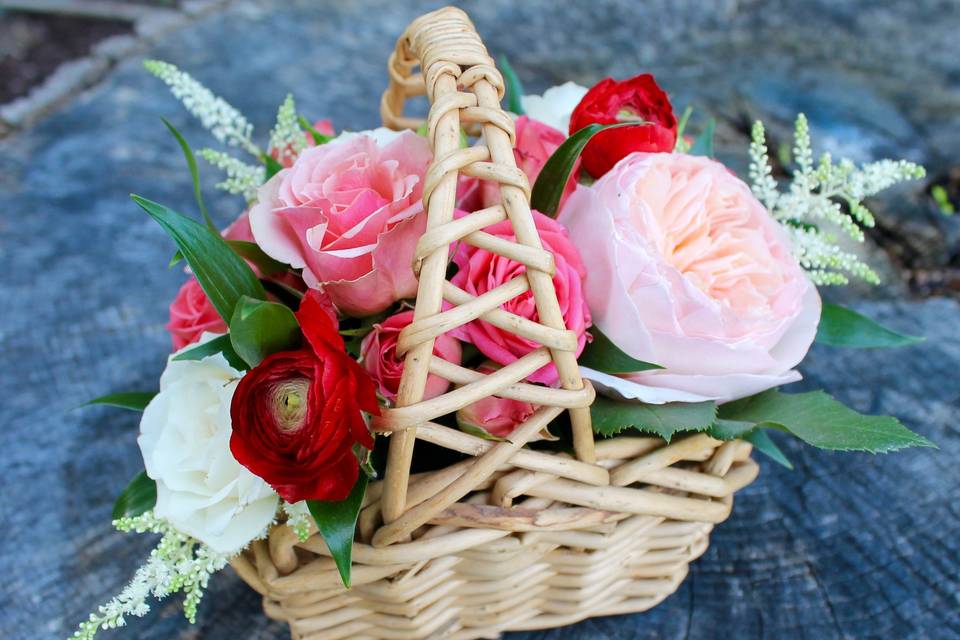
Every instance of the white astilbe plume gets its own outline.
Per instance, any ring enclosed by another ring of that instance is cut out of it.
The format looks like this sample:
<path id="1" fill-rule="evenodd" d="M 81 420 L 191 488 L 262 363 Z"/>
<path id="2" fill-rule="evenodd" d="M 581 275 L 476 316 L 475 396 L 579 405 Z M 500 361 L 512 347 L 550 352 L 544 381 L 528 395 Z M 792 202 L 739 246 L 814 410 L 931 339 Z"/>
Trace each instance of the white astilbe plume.
<path id="1" fill-rule="evenodd" d="M 295 159 L 307 145 L 307 140 L 299 124 L 293 96 L 288 94 L 278 110 L 276 123 L 270 135 L 270 150 L 277 153 L 277 159 L 282 165 Z"/>
<path id="2" fill-rule="evenodd" d="M 296 503 L 291 504 L 284 501 L 281 506 L 287 517 L 286 525 L 294 531 L 300 542 L 305 542 L 310 536 L 312 519 L 309 510 L 305 501 L 301 501 Z"/>
<path id="3" fill-rule="evenodd" d="M 827 152 L 814 164 L 808 125 L 805 115 L 799 114 L 796 123 L 793 153 L 797 168 L 787 191 L 782 193 L 772 175 L 763 125 L 758 121 L 753 125 L 750 152 L 751 161 L 749 172 L 753 192 L 792 238 L 794 251 L 799 262 L 816 284 L 846 284 L 850 275 L 874 284 L 879 282 L 878 275 L 855 255 L 840 248 L 832 230 L 839 230 L 861 243 L 864 239 L 862 227 L 874 227 L 874 215 L 862 204 L 862 200 L 900 182 L 924 177 L 925 173 L 921 166 L 902 160 L 883 160 L 858 166 L 845 158 L 835 165 Z M 842 208 L 841 203 L 847 204 L 847 212 Z"/>
<path id="4" fill-rule="evenodd" d="M 215 94 L 187 73 L 172 64 L 157 60 L 148 60 L 143 63 L 148 71 L 166 83 L 175 97 L 181 101 L 189 112 L 200 120 L 202 124 L 219 142 L 244 149 L 257 157 L 261 156 L 261 150 L 252 142 L 253 126 L 237 109 Z"/>
<path id="5" fill-rule="evenodd" d="M 208 148 L 198 150 L 197 155 L 215 167 L 224 171 L 227 175 L 227 179 L 215 185 L 220 189 L 232 194 L 240 194 L 249 202 L 256 198 L 257 190 L 264 182 L 266 178 L 266 172 L 265 167 L 246 163 L 223 152 Z"/>
<path id="6" fill-rule="evenodd" d="M 184 612 L 190 623 L 195 622 L 197 608 L 211 575 L 224 567 L 230 558 L 226 555 L 218 553 L 191 537 L 178 532 L 165 521 L 154 516 L 151 511 L 139 516 L 114 520 L 114 526 L 121 531 L 128 531 L 160 533 L 162 537 L 145 564 L 138 569 L 130 583 L 117 596 L 101 607 L 81 624 L 72 637 L 76 640 L 92 640 L 99 630 L 116 628 L 124 625 L 128 616 L 142 617 L 150 611 L 146 600 L 151 596 L 159 599 L 181 590 L 185 593 Z"/>

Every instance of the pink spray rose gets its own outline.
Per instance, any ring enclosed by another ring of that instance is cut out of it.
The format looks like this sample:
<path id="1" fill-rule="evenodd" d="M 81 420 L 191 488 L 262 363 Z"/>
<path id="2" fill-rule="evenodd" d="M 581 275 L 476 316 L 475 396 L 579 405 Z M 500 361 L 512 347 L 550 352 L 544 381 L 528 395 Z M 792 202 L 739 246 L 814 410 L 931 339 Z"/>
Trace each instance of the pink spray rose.
<path id="1" fill-rule="evenodd" d="M 362 317 L 382 310 L 398 299 L 415 296 L 417 283 L 411 264 L 416 241 L 425 229 L 426 217 L 421 203 L 424 174 L 433 156 L 426 139 L 411 132 L 379 135 L 353 134 L 303 151 L 292 167 L 281 170 L 258 190 L 258 202 L 250 209 L 250 224 L 256 241 L 269 256 L 300 269 L 309 287 L 325 289 L 341 312 Z"/>
<path id="2" fill-rule="evenodd" d="M 535 407 L 529 403 L 511 399 L 489 396 L 465 407 L 456 413 L 457 422 L 462 427 L 474 427 L 479 428 L 492 435 L 502 438 L 508 438 L 517 426 L 535 413 Z M 482 373 L 491 373 L 498 368 L 490 363 L 485 363 L 479 367 L 478 371 Z"/>
<path id="3" fill-rule="evenodd" d="M 597 327 L 628 355 L 666 368 L 616 377 L 590 372 L 587 376 L 627 397 L 653 402 L 712 399 L 727 402 L 800 378 L 792 369 L 804 357 L 814 337 L 820 314 L 820 296 L 793 256 L 787 237 L 746 185 L 715 160 L 683 154 L 631 153 L 590 187 L 579 187 L 559 215 L 585 259 L 587 299 Z"/>
<path id="4" fill-rule="evenodd" d="M 183 284 L 169 308 L 169 321 L 166 327 L 171 336 L 174 350 L 178 350 L 197 341 L 204 332 L 223 333 L 227 332 L 227 326 L 205 294 L 195 276 L 191 277 Z"/>
<path id="5" fill-rule="evenodd" d="M 517 166 L 526 174 L 532 187 L 548 159 L 567 138 L 565 134 L 537 120 L 522 115 L 515 121 L 516 142 L 514 153 Z M 472 211 L 492 206 L 500 203 L 499 186 L 494 182 L 471 178 L 461 179 L 459 199 L 460 207 Z M 576 187 L 581 162 L 577 160 L 562 197 L 561 205 Z"/>
<path id="6" fill-rule="evenodd" d="M 397 341 L 400 331 L 413 321 L 413 311 L 406 311 L 391 316 L 381 323 L 374 325 L 373 329 L 362 341 L 360 358 L 361 364 L 377 385 L 380 395 L 392 402 L 396 399 L 404 364 L 403 358 L 396 354 Z M 461 364 L 461 346 L 458 340 L 445 333 L 436 338 L 433 353 L 453 364 Z M 450 382 L 431 374 L 428 378 L 423 399 L 429 399 L 440 395 L 446 391 Z"/>
<path id="7" fill-rule="evenodd" d="M 544 248 L 554 254 L 556 270 L 553 280 L 566 327 L 578 336 L 578 355 L 583 349 L 586 338 L 585 331 L 590 324 L 590 312 L 584 299 L 583 280 L 586 274 L 583 263 L 577 250 L 568 237 L 566 229 L 556 221 L 534 210 L 534 221 Z M 507 282 L 525 271 L 525 266 L 498 255 L 461 242 L 453 258 L 459 269 L 451 282 L 474 296 L 480 295 Z M 457 337 L 473 344 L 487 357 L 501 365 L 508 365 L 541 345 L 493 326 L 482 320 L 475 320 L 453 332 Z M 504 304 L 502 308 L 519 316 L 536 321 L 538 317 L 532 293 L 528 291 Z M 559 378 L 554 364 L 549 364 L 530 376 L 531 381 L 553 385 Z M 485 228 L 486 233 L 514 241 L 509 220 Z"/>

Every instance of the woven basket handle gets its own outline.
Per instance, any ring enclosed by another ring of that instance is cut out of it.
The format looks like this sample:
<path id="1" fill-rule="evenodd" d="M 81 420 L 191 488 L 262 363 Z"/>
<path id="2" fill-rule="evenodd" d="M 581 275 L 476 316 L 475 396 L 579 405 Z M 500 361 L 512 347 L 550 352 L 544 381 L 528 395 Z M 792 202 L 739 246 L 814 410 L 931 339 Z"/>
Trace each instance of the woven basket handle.
<path id="1" fill-rule="evenodd" d="M 480 484 L 562 410 L 570 408 L 576 454 L 581 461 L 594 462 L 594 448 L 589 410 L 594 390 L 581 379 L 575 356 L 577 335 L 567 330 L 553 284 L 554 256 L 543 248 L 529 207 L 530 186 L 526 176 L 516 165 L 513 150 L 515 136 L 513 120 L 500 106 L 505 84 L 466 13 L 450 6 L 420 17 L 406 29 L 389 61 L 390 83 L 380 103 L 384 124 L 395 129 L 417 127 L 421 121 L 402 116 L 405 99 L 426 93 L 431 104 L 427 124 L 435 158 L 424 180 L 423 198 L 428 227 L 417 246 L 414 268 L 420 276 L 413 321 L 399 336 L 397 351 L 406 357 L 395 409 L 385 409 L 374 427 L 392 432 L 381 510 L 386 524 L 374 538 L 374 544 L 388 544 L 406 535 Z M 501 443 L 477 458 L 472 468 L 431 498 L 416 505 L 407 505 L 409 470 L 418 426 L 473 402 L 493 395 L 536 398 L 539 411 L 515 430 L 509 443 Z M 479 318 L 544 346 L 492 374 L 481 375 L 432 355 L 435 337 Z M 462 241 L 525 264 L 525 274 L 476 298 L 446 281 L 450 243 Z M 499 183 L 502 204 L 454 220 L 458 177 L 462 174 Z M 528 291 L 533 293 L 540 322 L 514 316 L 500 307 L 505 302 Z M 550 361 L 557 367 L 561 389 L 551 389 L 522 382 Z M 422 401 L 428 374 L 432 373 L 463 385 L 439 397 Z M 484 233 L 481 229 L 504 220 L 512 222 L 515 243 Z M 460 149 L 461 126 L 478 125 L 483 135 L 482 144 Z M 457 306 L 442 312 L 443 299 Z"/>

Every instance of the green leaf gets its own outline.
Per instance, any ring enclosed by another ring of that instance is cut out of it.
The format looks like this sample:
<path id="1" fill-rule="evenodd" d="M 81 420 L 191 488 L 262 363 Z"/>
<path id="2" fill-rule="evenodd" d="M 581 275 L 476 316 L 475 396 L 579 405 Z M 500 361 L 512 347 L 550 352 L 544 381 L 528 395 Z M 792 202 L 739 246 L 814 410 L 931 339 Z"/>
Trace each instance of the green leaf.
<path id="1" fill-rule="evenodd" d="M 770 437 L 766 430 L 762 428 L 755 428 L 744 435 L 743 439 L 751 443 L 759 451 L 765 454 L 776 462 L 789 469 L 793 470 L 793 465 L 781 450 Z"/>
<path id="2" fill-rule="evenodd" d="M 231 339 L 229 334 L 224 334 L 180 353 L 171 359 L 175 361 L 194 361 L 202 359 L 218 353 L 222 353 L 230 366 L 240 371 L 248 369 L 247 363 L 237 354 L 232 345 Z"/>
<path id="3" fill-rule="evenodd" d="M 873 453 L 886 452 L 913 446 L 936 447 L 932 442 L 906 428 L 895 417 L 863 415 L 843 405 L 827 394 L 821 391 L 797 394 L 787 394 L 772 390 L 749 398 L 722 405 L 719 412 L 721 419 L 763 424 L 769 423 L 785 430 L 811 445 L 824 449 L 865 451 Z"/>
<path id="4" fill-rule="evenodd" d="M 587 344 L 578 359 L 580 365 L 605 373 L 612 374 L 629 373 L 664 368 L 659 365 L 638 360 L 630 356 L 621 350 L 604 334 L 595 326 L 590 329 L 593 340 Z"/>
<path id="5" fill-rule="evenodd" d="M 283 169 L 283 165 L 269 154 L 264 153 L 260 155 L 260 159 L 266 167 L 266 173 L 265 177 L 267 181 L 277 173 Z"/>
<path id="6" fill-rule="evenodd" d="M 706 156 L 712 158 L 714 155 L 714 135 L 716 123 L 714 118 L 710 118 L 705 128 L 695 140 L 689 152 L 692 155 Z"/>
<path id="7" fill-rule="evenodd" d="M 336 136 L 332 136 L 320 133 L 304 116 L 300 115 L 298 118 L 299 125 L 310 134 L 313 140 L 315 145 L 319 145 L 324 144 L 332 140 Z"/>
<path id="8" fill-rule="evenodd" d="M 525 113 L 522 106 L 522 101 L 523 91 L 522 84 L 505 55 L 502 55 L 497 62 L 502 74 L 506 87 L 506 91 L 508 103 L 507 109 L 519 116 Z"/>
<path id="9" fill-rule="evenodd" d="M 242 240 L 226 240 L 227 244 L 239 255 L 245 259 L 253 263 L 260 271 L 262 275 L 269 276 L 284 272 L 288 270 L 288 265 L 274 259 L 265 253 L 256 243 Z"/>
<path id="10" fill-rule="evenodd" d="M 358 516 L 369 479 L 367 475 L 361 472 L 356 483 L 347 498 L 340 502 L 307 500 L 308 507 L 327 546 L 331 553 L 345 587 L 351 588 L 351 564 L 353 540 Z"/>
<path id="11" fill-rule="evenodd" d="M 103 405 L 110 406 L 137 411 L 143 411 L 149 402 L 156 396 L 156 392 L 120 392 L 99 397 L 80 405 L 82 407 L 96 405 Z"/>
<path id="12" fill-rule="evenodd" d="M 258 300 L 244 296 L 238 303 L 231 321 L 229 336 L 235 352 L 252 367 L 256 366 L 266 357 L 274 353 L 298 348 L 301 338 L 299 325 L 292 311 L 286 306 L 276 303 Z"/>
<path id="13" fill-rule="evenodd" d="M 222 237 L 194 221 L 164 206 L 136 195 L 132 195 L 133 200 L 158 222 L 176 243 L 207 296 L 225 322 L 230 323 L 236 304 L 242 296 L 260 299 L 267 299 L 262 285 L 248 265 L 226 243 Z"/>
<path id="14" fill-rule="evenodd" d="M 714 402 L 686 403 L 677 402 L 657 405 L 634 402 L 615 401 L 609 398 L 598 396 L 591 408 L 594 431 L 606 436 L 611 436 L 631 427 L 639 430 L 656 434 L 669 442 L 675 433 L 688 430 L 701 431 L 708 429 L 714 422 L 716 415 L 716 406 Z"/>
<path id="15" fill-rule="evenodd" d="M 681 139 L 684 133 L 690 117 L 693 111 L 693 107 L 688 105 L 685 109 L 678 123 L 677 130 L 677 136 L 678 140 Z"/>
<path id="16" fill-rule="evenodd" d="M 550 217 L 555 217 L 565 188 L 577 160 L 588 143 L 596 134 L 608 129 L 625 126 L 639 126 L 636 122 L 605 125 L 591 124 L 579 130 L 564 141 L 554 152 L 544 165 L 533 187 L 530 207 Z"/>
<path id="17" fill-rule="evenodd" d="M 207 227 L 214 233 L 219 233 L 206 207 L 202 196 L 197 165 L 193 151 L 179 131 L 167 120 L 161 117 L 162 121 L 177 141 L 182 151 L 190 172 L 192 180 L 195 199 Z"/>
<path id="18" fill-rule="evenodd" d="M 712 437 L 721 440 L 734 440 L 742 437 L 747 433 L 756 428 L 756 424 L 752 422 L 722 419 L 717 419 L 706 432 Z"/>
<path id="19" fill-rule="evenodd" d="M 112 519 L 116 520 L 125 517 L 133 517 L 138 516 L 155 507 L 157 499 L 157 489 L 156 482 L 147 476 L 146 471 L 140 471 L 132 480 L 116 500 L 112 512 Z"/>
<path id="20" fill-rule="evenodd" d="M 902 334 L 886 328 L 867 317 L 847 308 L 832 303 L 823 303 L 822 313 L 816 337 L 818 343 L 836 347 L 865 348 L 882 348 L 906 346 L 922 342 L 924 338 Z"/>
<path id="21" fill-rule="evenodd" d="M 480 438 L 484 440 L 500 442 L 509 442 L 508 439 L 491 434 L 490 432 L 480 426 L 458 420 L 458 426 L 460 430 L 467 434 Z"/>

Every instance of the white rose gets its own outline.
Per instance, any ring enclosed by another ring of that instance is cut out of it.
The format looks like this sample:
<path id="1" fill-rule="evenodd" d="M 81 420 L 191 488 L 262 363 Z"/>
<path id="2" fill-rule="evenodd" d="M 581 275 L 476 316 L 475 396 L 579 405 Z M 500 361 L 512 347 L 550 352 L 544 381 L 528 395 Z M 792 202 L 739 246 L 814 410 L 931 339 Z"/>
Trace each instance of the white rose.
<path id="1" fill-rule="evenodd" d="M 521 97 L 521 105 L 527 116 L 550 126 L 567 135 L 571 114 L 589 89 L 572 82 L 568 82 L 561 85 L 550 88 L 542 96 L 532 95 L 526 95 Z"/>
<path id="2" fill-rule="evenodd" d="M 160 381 L 160 391 L 143 412 L 138 441 L 144 459 L 147 475 L 157 482 L 156 515 L 167 520 L 177 529 L 202 541 L 218 552 L 229 553 L 241 550 L 274 520 L 279 498 L 269 485 L 237 462 L 230 451 L 231 422 L 230 411 L 232 397 L 242 373 L 232 368 L 220 353 L 197 361 L 174 361 L 170 359 Z M 216 336 L 204 333 L 203 342 Z"/>

